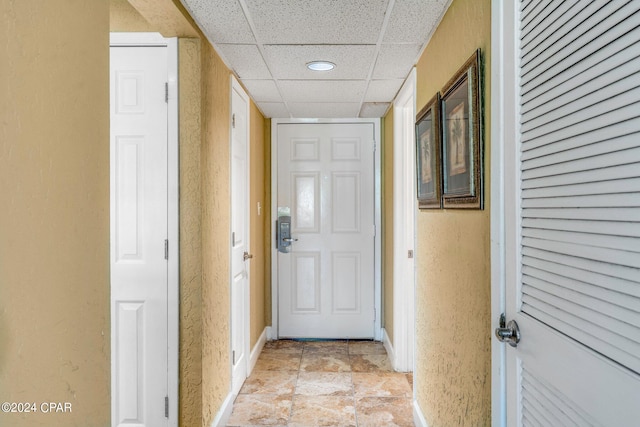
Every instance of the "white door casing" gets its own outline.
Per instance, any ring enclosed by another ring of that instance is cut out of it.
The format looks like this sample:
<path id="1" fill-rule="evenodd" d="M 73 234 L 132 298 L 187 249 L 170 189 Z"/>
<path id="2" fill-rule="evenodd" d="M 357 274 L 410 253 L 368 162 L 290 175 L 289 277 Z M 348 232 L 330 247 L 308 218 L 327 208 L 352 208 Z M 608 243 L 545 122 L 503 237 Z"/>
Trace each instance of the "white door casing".
<path id="1" fill-rule="evenodd" d="M 393 367 L 398 371 L 406 372 L 413 371 L 414 365 L 415 319 L 414 311 L 415 299 L 415 221 L 416 214 L 415 139 L 415 87 L 416 71 L 414 67 L 394 102 L 394 165 L 393 169 L 394 179 L 393 203 L 394 209 L 393 237 L 394 241 L 393 291 L 394 295 Z"/>
<path id="2" fill-rule="evenodd" d="M 278 300 L 274 305 L 275 325 L 279 337 L 348 338 L 377 338 L 375 317 L 376 299 L 375 249 L 376 219 L 374 143 L 376 136 L 376 127 L 372 121 L 359 122 L 307 123 L 279 121 L 275 123 L 274 156 L 277 160 L 275 166 L 274 222 L 277 217 L 278 206 L 290 208 L 292 220 L 291 235 L 298 240 L 292 244 L 290 253 L 275 253 L 274 281 Z"/>
<path id="3" fill-rule="evenodd" d="M 231 167 L 231 277 L 230 281 L 231 293 L 231 335 L 232 389 L 233 394 L 237 394 L 248 375 L 249 359 L 249 306 L 249 283 L 250 259 L 245 259 L 244 255 L 249 253 L 249 112 L 249 98 L 233 75 L 231 81 Z"/>
<path id="4" fill-rule="evenodd" d="M 495 328 L 501 311 L 518 323 L 522 338 L 516 348 L 493 342 L 493 425 L 634 425 L 640 417 L 640 360 L 638 356 L 640 320 L 640 269 L 638 257 L 637 207 L 640 190 L 634 170 L 639 167 L 637 140 L 640 124 L 637 112 L 640 94 L 633 90 L 640 65 L 638 40 L 639 4 L 618 2 L 559 2 L 546 9 L 528 1 L 520 5 L 496 1 L 494 5 L 493 75 L 492 130 L 492 197 L 492 271 L 492 308 Z M 535 54 L 536 44 L 552 43 L 541 55 Z"/>
<path id="5" fill-rule="evenodd" d="M 175 39 L 165 39 L 157 34 L 111 34 L 111 143 L 111 209 L 111 266 L 112 426 L 142 426 L 177 425 L 178 343 L 178 260 L 177 77 L 177 45 Z"/>

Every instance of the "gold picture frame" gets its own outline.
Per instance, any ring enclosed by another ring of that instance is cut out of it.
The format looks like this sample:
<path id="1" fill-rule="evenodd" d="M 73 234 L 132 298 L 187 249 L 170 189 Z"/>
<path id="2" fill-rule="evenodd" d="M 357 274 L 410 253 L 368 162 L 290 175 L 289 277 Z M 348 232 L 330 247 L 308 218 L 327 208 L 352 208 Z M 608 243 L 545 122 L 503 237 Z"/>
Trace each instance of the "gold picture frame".
<path id="1" fill-rule="evenodd" d="M 417 115 L 415 127 L 416 135 L 416 172 L 417 184 L 416 188 L 417 192 L 418 206 L 421 209 L 441 209 L 442 182 L 441 161 L 440 105 L 440 101 L 439 94 L 436 94 Z"/>
<path id="2" fill-rule="evenodd" d="M 479 48 L 465 63 L 443 89 L 440 104 L 442 131 L 442 165 L 443 175 L 442 196 L 444 208 L 483 209 L 483 151 L 481 133 L 482 117 L 480 91 L 480 70 L 481 58 Z"/>

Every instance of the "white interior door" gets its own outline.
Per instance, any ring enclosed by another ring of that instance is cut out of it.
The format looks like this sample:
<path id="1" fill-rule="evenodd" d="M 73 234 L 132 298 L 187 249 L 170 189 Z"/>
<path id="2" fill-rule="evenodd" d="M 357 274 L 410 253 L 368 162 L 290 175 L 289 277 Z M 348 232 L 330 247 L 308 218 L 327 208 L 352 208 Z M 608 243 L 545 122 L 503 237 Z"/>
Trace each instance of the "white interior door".
<path id="1" fill-rule="evenodd" d="M 248 204 L 249 197 L 248 179 L 248 97 L 236 80 L 232 77 L 231 109 L 232 113 L 231 134 L 231 234 L 231 313 L 232 380 L 233 393 L 238 393 L 248 374 L 249 344 L 249 249 Z"/>
<path id="2" fill-rule="evenodd" d="M 277 209 L 288 208 L 291 216 L 291 236 L 295 239 L 290 248 L 290 253 L 278 253 L 278 332 L 280 337 L 333 338 L 374 338 L 374 238 L 375 234 L 374 205 L 374 127 L 372 123 L 289 124 L 278 124 Z"/>
<path id="3" fill-rule="evenodd" d="M 504 141 L 506 246 L 506 319 L 518 322 L 521 338 L 516 347 L 506 346 L 506 423 L 510 426 L 530 425 L 555 426 L 577 425 L 624 426 L 637 425 L 640 418 L 640 229 L 640 147 L 640 94 L 637 77 L 640 70 L 640 5 L 636 2 L 548 2 L 524 1 L 513 8 L 509 1 L 500 6 L 504 23 L 505 114 L 507 135 Z M 517 91 L 507 88 L 512 82 Z M 519 41 L 509 47 L 512 38 Z"/>
<path id="4" fill-rule="evenodd" d="M 115 47 L 110 48 L 111 60 L 111 313 L 112 335 L 112 426 L 162 426 L 168 423 L 165 407 L 168 394 L 168 265 L 166 249 L 168 234 L 168 161 L 167 104 L 165 100 L 165 87 L 168 72 L 167 47 Z"/>

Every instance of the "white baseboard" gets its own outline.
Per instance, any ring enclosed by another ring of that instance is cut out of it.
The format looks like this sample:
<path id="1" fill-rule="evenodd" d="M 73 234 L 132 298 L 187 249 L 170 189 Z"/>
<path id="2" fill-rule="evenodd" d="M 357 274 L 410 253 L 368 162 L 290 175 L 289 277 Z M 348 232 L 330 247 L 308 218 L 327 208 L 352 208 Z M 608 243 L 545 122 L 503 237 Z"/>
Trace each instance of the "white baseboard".
<path id="1" fill-rule="evenodd" d="M 235 402 L 236 395 L 230 392 L 221 407 L 213 421 L 210 427 L 225 427 L 232 413 L 234 400 Z"/>
<path id="2" fill-rule="evenodd" d="M 383 344 L 387 352 L 389 359 L 394 370 L 398 370 L 396 368 L 397 366 L 395 352 L 392 344 L 387 334 L 386 329 L 382 328 L 382 338 Z"/>
<path id="3" fill-rule="evenodd" d="M 267 335 L 267 339 L 270 340 L 276 340 L 277 338 L 278 337 L 273 335 L 275 335 L 275 330 L 272 326 L 268 326 L 266 327 Z"/>
<path id="4" fill-rule="evenodd" d="M 266 343 L 268 334 L 268 326 L 263 331 L 254 347 L 251 351 L 249 362 L 248 371 L 248 375 L 250 375 L 254 368 L 261 353 L 263 348 Z"/>
<path id="5" fill-rule="evenodd" d="M 428 424 L 425 418 L 417 401 L 418 400 L 414 400 L 413 403 L 413 413 L 414 423 L 416 427 L 428 427 Z"/>

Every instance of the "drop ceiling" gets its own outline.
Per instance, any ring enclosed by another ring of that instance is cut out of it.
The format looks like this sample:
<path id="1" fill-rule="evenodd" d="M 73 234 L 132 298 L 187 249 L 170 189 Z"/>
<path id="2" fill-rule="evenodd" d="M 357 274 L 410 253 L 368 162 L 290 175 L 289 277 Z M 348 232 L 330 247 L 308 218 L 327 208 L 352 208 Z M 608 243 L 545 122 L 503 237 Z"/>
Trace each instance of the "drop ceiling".
<path id="1" fill-rule="evenodd" d="M 265 116 L 273 118 L 363 118 L 380 117 L 385 114 L 405 79 L 419 58 L 423 48 L 449 4 L 449 0 L 181 0 L 208 39 L 225 62 L 235 73 Z M 334 70 L 317 72 L 307 69 L 306 64 L 317 59 L 336 63 Z"/>

